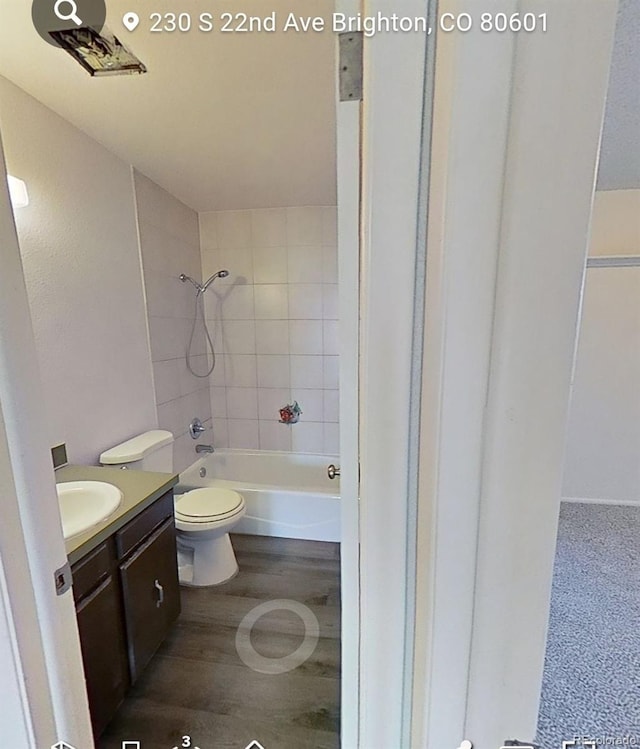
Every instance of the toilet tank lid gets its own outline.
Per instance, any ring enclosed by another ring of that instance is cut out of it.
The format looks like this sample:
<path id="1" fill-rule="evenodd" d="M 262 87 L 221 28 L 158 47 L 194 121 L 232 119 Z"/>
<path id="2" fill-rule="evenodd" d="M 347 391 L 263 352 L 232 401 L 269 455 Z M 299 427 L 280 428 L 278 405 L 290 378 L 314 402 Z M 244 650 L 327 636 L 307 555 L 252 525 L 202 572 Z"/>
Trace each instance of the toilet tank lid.
<path id="1" fill-rule="evenodd" d="M 105 451 L 100 456 L 100 463 L 104 465 L 109 465 L 133 462 L 142 459 L 147 455 L 165 445 L 172 443 L 174 438 L 172 433 L 166 430 L 151 430 L 128 440 Z"/>

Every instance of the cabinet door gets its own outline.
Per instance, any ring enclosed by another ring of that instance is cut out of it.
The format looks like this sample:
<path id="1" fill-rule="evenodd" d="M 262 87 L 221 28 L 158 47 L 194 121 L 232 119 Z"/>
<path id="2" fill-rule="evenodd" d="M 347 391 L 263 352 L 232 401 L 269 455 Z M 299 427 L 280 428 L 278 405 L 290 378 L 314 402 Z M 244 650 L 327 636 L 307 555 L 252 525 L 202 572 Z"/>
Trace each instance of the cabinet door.
<path id="1" fill-rule="evenodd" d="M 180 607 L 174 520 L 173 516 L 157 529 L 120 567 L 124 601 L 131 681 L 135 682 L 179 615 Z"/>
<path id="2" fill-rule="evenodd" d="M 96 737 L 100 735 L 116 711 L 124 696 L 129 684 L 122 618 L 120 593 L 118 589 L 117 580 L 110 576 L 92 593 L 79 603 L 76 610 L 87 689 L 93 730 Z"/>

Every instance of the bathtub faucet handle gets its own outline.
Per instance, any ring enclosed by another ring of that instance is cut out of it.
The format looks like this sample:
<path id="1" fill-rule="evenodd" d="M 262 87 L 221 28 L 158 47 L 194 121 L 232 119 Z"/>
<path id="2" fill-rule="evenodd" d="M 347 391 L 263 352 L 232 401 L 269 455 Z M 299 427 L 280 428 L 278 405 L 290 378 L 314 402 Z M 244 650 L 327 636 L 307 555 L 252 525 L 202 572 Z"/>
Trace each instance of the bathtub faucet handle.
<path id="1" fill-rule="evenodd" d="M 199 418 L 194 418 L 189 426 L 189 434 L 193 439 L 197 439 L 206 429 Z"/>

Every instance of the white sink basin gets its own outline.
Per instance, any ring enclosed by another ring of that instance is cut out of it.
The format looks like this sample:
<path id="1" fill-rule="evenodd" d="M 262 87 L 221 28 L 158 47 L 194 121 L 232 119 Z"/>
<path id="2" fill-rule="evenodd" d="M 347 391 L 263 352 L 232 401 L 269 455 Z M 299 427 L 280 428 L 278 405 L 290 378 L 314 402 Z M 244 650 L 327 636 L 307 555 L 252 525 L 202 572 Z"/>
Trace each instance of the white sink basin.
<path id="1" fill-rule="evenodd" d="M 99 481 L 74 481 L 57 484 L 57 491 L 59 506 L 62 522 L 64 537 L 66 539 L 81 533 L 109 517 L 121 504 L 123 496 L 121 491 L 114 485 Z"/>

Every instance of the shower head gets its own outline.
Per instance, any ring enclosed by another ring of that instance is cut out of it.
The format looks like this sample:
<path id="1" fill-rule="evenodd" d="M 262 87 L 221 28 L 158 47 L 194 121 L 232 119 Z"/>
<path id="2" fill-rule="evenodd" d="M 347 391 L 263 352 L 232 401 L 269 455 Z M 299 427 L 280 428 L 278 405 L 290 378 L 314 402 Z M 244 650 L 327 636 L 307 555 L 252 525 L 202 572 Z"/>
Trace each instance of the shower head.
<path id="1" fill-rule="evenodd" d="M 196 281 L 190 277 L 184 274 L 179 275 L 179 279 L 183 282 L 189 281 L 197 290 L 199 294 L 204 292 L 216 278 L 224 278 L 230 275 L 228 270 L 220 270 L 208 278 L 205 282 L 201 284 Z"/>
<path id="2" fill-rule="evenodd" d="M 201 290 L 201 287 L 199 283 L 190 277 L 184 274 L 180 274 L 179 278 L 183 283 L 189 281 L 197 290 Z"/>
<path id="3" fill-rule="evenodd" d="M 204 292 L 216 278 L 224 278 L 229 276 L 229 271 L 224 269 L 215 273 L 211 276 L 202 284 L 201 289 Z"/>

